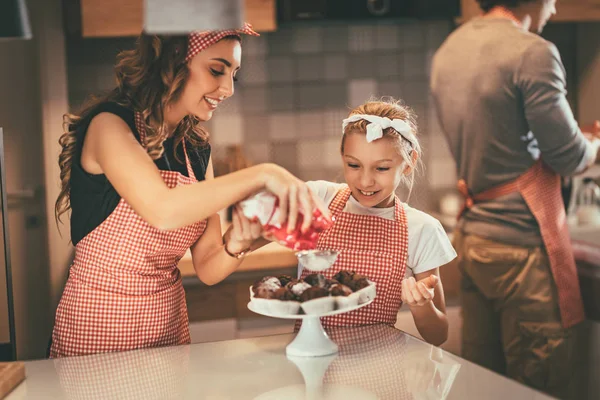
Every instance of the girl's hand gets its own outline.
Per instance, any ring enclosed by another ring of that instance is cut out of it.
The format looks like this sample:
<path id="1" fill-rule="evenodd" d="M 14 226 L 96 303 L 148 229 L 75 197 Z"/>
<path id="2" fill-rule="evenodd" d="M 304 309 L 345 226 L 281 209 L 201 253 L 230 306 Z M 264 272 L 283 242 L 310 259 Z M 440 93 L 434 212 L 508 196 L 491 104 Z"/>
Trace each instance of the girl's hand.
<path id="1" fill-rule="evenodd" d="M 279 199 L 280 215 L 280 223 L 284 223 L 287 218 L 287 228 L 288 232 L 292 232 L 296 225 L 299 212 L 307 216 L 312 216 L 314 209 L 319 209 L 322 214 L 327 220 L 331 221 L 330 212 L 323 202 L 312 193 L 306 183 L 300 180 L 283 168 L 273 164 L 265 164 L 263 178 L 265 189 L 276 195 Z M 311 223 L 311 217 L 306 217 L 303 221 L 301 228 L 303 233 L 307 231 Z"/>
<path id="2" fill-rule="evenodd" d="M 586 125 L 582 125 L 580 128 L 586 137 L 590 138 L 600 138 L 600 121 L 596 120 L 592 124 Z"/>
<path id="3" fill-rule="evenodd" d="M 401 297 L 403 302 L 409 306 L 422 306 L 431 302 L 434 297 L 434 289 L 439 279 L 437 275 L 433 274 L 417 282 L 413 276 L 402 281 L 402 292 Z"/>
<path id="4" fill-rule="evenodd" d="M 225 244 L 228 251 L 233 254 L 241 252 L 250 248 L 257 239 L 262 237 L 263 229 L 259 222 L 253 222 L 246 218 L 242 212 L 235 206 L 232 211 L 232 227 L 224 234 Z"/>

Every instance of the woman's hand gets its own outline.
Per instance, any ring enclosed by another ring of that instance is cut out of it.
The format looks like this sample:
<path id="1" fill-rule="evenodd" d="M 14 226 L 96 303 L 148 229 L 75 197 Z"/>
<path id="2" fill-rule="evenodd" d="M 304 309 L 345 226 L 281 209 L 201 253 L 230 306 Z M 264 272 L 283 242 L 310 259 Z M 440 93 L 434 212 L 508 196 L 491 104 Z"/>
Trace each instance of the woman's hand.
<path id="1" fill-rule="evenodd" d="M 402 292 L 401 297 L 403 302 L 409 306 L 422 306 L 427 304 L 433 300 L 434 296 L 434 290 L 439 278 L 433 274 L 417 282 L 413 276 L 402 281 Z"/>
<path id="2" fill-rule="evenodd" d="M 235 206 L 232 211 L 232 224 L 229 230 L 225 233 L 224 238 L 226 248 L 231 254 L 239 253 L 250 248 L 257 239 L 262 237 L 263 229 L 259 222 L 254 222 L 245 217 L 243 213 Z"/>
<path id="3" fill-rule="evenodd" d="M 313 212 L 316 207 L 327 220 L 331 221 L 330 212 L 323 202 L 312 193 L 306 183 L 300 180 L 283 168 L 273 164 L 265 164 L 263 179 L 265 189 L 271 192 L 277 196 L 279 200 L 280 214 L 280 223 L 284 223 L 287 218 L 287 229 L 289 233 L 295 228 L 299 212 L 310 217 L 304 218 L 301 228 L 302 232 L 306 232 L 310 226 Z"/>

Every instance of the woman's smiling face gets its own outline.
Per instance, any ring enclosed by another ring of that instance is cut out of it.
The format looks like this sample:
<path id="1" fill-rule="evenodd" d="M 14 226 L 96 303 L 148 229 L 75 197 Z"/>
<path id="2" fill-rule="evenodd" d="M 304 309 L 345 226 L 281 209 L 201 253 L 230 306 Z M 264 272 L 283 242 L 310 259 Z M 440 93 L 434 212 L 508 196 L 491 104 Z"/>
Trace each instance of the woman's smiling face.
<path id="1" fill-rule="evenodd" d="M 194 56 L 189 63 L 189 75 L 181 96 L 171 108 L 176 115 L 174 119 L 179 120 L 190 114 L 204 121 L 210 120 L 214 111 L 222 101 L 234 95 L 234 87 L 236 76 L 241 64 L 241 44 L 237 38 L 225 38 Z"/>

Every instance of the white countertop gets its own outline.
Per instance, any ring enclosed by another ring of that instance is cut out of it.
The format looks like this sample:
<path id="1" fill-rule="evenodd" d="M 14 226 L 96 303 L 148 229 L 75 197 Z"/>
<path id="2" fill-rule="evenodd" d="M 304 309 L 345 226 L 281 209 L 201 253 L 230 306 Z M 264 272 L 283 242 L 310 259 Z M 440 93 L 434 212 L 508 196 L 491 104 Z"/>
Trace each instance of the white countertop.
<path id="1" fill-rule="evenodd" d="M 324 357 L 289 359 L 285 354 L 285 346 L 294 338 L 291 334 L 117 353 L 92 356 L 25 362 L 27 379 L 8 396 L 8 400 L 25 399 L 208 399 L 214 400 L 237 399 L 323 399 L 395 399 L 550 399 L 544 395 L 441 350 L 393 328 L 384 325 L 358 328 L 340 328 L 329 332 L 341 349 L 338 355 Z"/>

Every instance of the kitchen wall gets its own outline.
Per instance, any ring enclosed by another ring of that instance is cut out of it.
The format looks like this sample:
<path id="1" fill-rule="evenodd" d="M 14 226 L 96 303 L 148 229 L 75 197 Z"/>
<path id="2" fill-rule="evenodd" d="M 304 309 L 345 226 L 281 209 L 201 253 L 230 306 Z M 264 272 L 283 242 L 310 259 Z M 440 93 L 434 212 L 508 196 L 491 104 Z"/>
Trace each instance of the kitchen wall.
<path id="1" fill-rule="evenodd" d="M 450 21 L 390 21 L 377 23 L 356 23 L 349 25 L 300 25 L 281 27 L 275 32 L 243 39 L 243 60 L 235 95 L 220 106 L 212 120 L 206 123 L 211 135 L 215 158 L 224 156 L 224 146 L 240 144 L 252 163 L 275 162 L 305 180 L 324 179 L 339 181 L 343 179 L 340 166 L 339 149 L 341 122 L 351 108 L 374 96 L 392 96 L 403 100 L 416 111 L 424 156 L 424 168 L 416 183 L 409 202 L 414 206 L 426 210 L 437 210 L 440 196 L 454 189 L 456 179 L 454 163 L 439 128 L 428 92 L 429 69 L 432 55 L 453 28 Z M 70 105 L 76 109 L 90 93 L 100 93 L 114 86 L 113 67 L 115 57 L 119 50 L 131 48 L 134 42 L 132 38 L 106 39 L 90 39 L 68 38 L 67 43 L 68 84 Z M 573 107 L 577 107 L 577 84 L 576 61 L 577 24 L 550 24 L 543 34 L 559 46 L 568 74 L 569 99 Z"/>
<path id="2" fill-rule="evenodd" d="M 600 23 L 586 23 L 578 25 L 578 36 L 579 40 L 577 42 L 576 73 L 578 77 L 577 91 L 578 97 L 578 115 L 583 122 L 590 122 L 596 119 L 600 119 L 600 103 L 599 99 L 600 91 Z"/>
<path id="3" fill-rule="evenodd" d="M 436 205 L 431 193 L 453 187 L 455 180 L 453 163 L 440 134 L 428 93 L 428 73 L 431 56 L 450 31 L 451 23 L 443 21 L 317 26 L 313 25 L 286 27 L 260 37 L 243 37 L 243 60 L 235 95 L 220 106 L 212 120 L 207 123 L 217 158 L 222 152 L 218 150 L 229 144 L 242 144 L 245 153 L 254 162 L 276 162 L 305 180 L 314 179 L 342 180 L 339 153 L 341 122 L 350 109 L 373 96 L 392 96 L 403 100 L 417 112 L 422 144 L 425 152 L 425 169 L 427 177 L 420 177 L 410 201 L 418 207 L 430 208 Z M 112 67 L 117 50 L 131 47 L 134 39 L 68 39 L 67 44 L 69 88 L 69 98 L 72 106 L 79 105 L 88 93 L 106 90 L 113 86 Z"/>

